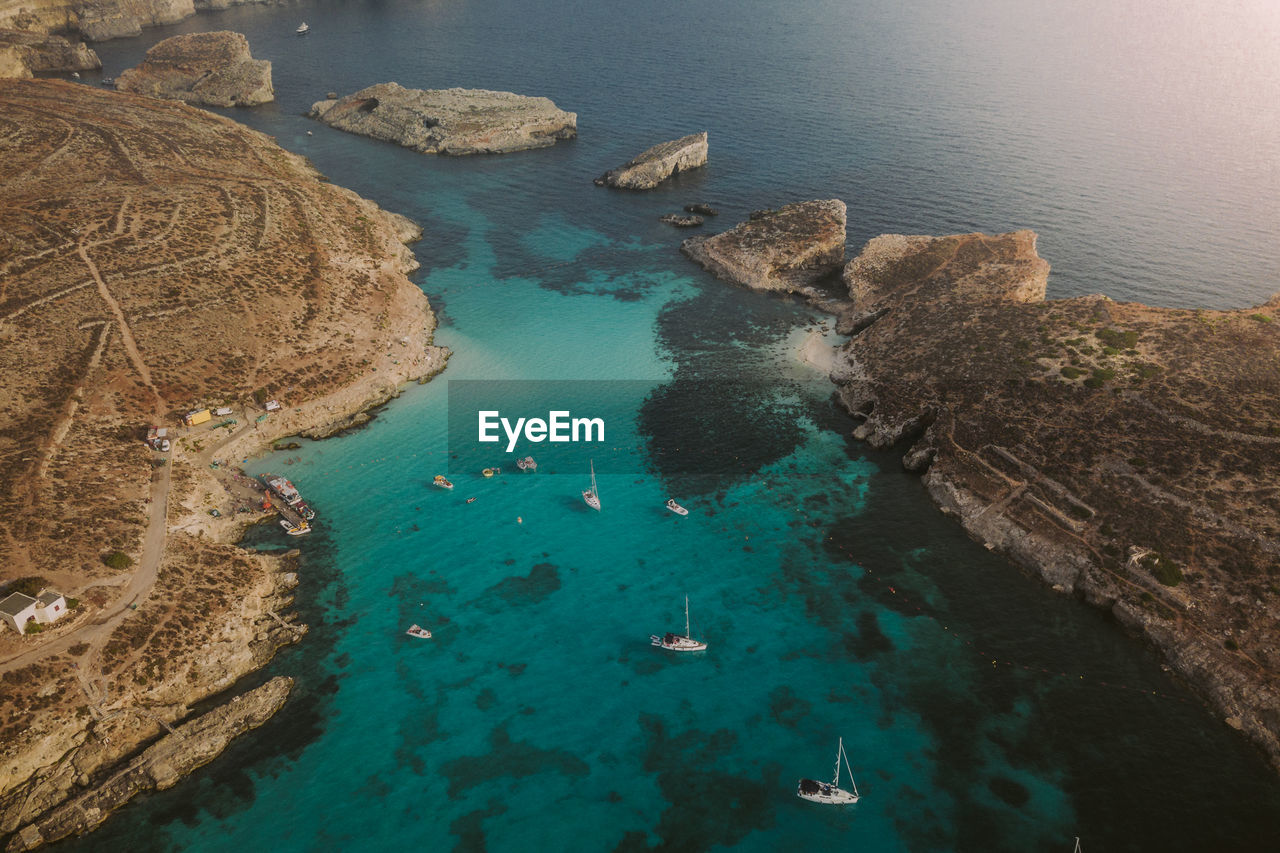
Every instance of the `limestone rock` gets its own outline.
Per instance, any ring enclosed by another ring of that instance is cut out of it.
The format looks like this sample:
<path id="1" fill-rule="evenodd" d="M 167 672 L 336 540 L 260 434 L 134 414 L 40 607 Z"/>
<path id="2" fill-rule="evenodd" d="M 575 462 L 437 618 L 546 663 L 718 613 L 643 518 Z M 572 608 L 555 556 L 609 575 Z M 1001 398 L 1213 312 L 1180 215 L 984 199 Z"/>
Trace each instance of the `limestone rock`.
<path id="1" fill-rule="evenodd" d="M 577 137 L 576 114 L 560 110 L 550 99 L 497 91 L 460 89 L 429 90 L 407 89 L 394 82 L 378 84 L 342 98 L 315 102 L 309 115 L 342 130 L 393 142 L 423 153 L 454 155 L 509 152 L 551 146 L 558 140 Z"/>
<path id="2" fill-rule="evenodd" d="M 240 33 L 221 31 L 175 36 L 160 42 L 151 48 L 140 66 L 122 73 L 115 84 L 118 90 L 212 106 L 250 106 L 274 101 L 270 61 L 252 59 L 247 39 Z"/>
<path id="3" fill-rule="evenodd" d="M 846 205 L 840 200 L 819 200 L 789 204 L 779 209 L 753 213 L 750 220 L 718 235 L 689 238 L 680 246 L 683 253 L 718 277 L 759 290 L 800 291 L 816 295 L 812 288 L 814 283 L 837 270 L 845 258 Z"/>
<path id="4" fill-rule="evenodd" d="M 78 71 L 102 68 L 102 64 L 96 53 L 81 43 L 72 43 L 63 37 L 11 29 L 0 29 L 0 77 L 33 77 L 33 72 L 52 71 Z"/>
<path id="5" fill-rule="evenodd" d="M 12 851 L 28 850 L 73 834 L 90 830 L 141 791 L 170 788 L 182 777 L 216 758 L 234 737 L 261 725 L 283 706 L 293 685 L 292 678 L 278 677 L 181 726 L 149 747 L 126 767 L 98 786 L 44 815 L 36 823 L 23 828 L 10 842 L 8 849 Z"/>
<path id="6" fill-rule="evenodd" d="M 195 14 L 194 0 L 91 0 L 78 8 L 78 28 L 85 38 L 91 41 L 100 41 L 119 37 L 139 35 L 142 27 L 174 23 Z"/>
<path id="7" fill-rule="evenodd" d="M 622 166 L 608 171 L 593 181 L 598 185 L 625 189 L 642 190 L 651 189 L 677 172 L 700 167 L 706 164 L 708 149 L 708 136 L 705 131 L 653 146 Z"/>
<path id="8" fill-rule="evenodd" d="M 719 211 L 710 205 L 705 203 L 694 203 L 683 206 L 685 211 L 691 213 L 706 216 L 717 216 Z"/>
<path id="9" fill-rule="evenodd" d="M 701 216 L 693 215 L 685 215 L 671 213 L 660 216 L 660 221 L 673 226 L 682 228 L 699 226 L 703 224 L 705 220 Z"/>

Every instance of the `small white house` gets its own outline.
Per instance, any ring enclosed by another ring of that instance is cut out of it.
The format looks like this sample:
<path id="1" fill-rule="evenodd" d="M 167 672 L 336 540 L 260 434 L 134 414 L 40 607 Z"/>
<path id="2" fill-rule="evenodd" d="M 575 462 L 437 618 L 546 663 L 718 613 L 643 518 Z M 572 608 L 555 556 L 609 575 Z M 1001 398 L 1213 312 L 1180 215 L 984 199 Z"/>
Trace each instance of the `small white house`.
<path id="1" fill-rule="evenodd" d="M 280 404 L 275 400 L 268 400 L 265 405 L 265 410 L 269 412 L 281 410 Z"/>
<path id="2" fill-rule="evenodd" d="M 37 603 L 36 618 L 38 623 L 45 624 L 54 622 L 66 615 L 68 608 L 64 595 L 51 591 L 46 591 L 37 597 Z"/>
<path id="3" fill-rule="evenodd" d="M 21 634 L 25 632 L 26 623 L 37 620 L 36 613 L 38 603 L 36 599 L 22 593 L 15 592 L 0 601 L 0 619 L 11 628 Z"/>
<path id="4" fill-rule="evenodd" d="M 46 591 L 36 598 L 17 592 L 11 594 L 0 602 L 0 620 L 19 633 L 25 633 L 27 624 L 34 621 L 38 624 L 48 624 L 56 621 L 66 615 L 68 608 L 64 595 L 51 591 Z"/>
<path id="5" fill-rule="evenodd" d="M 228 416 L 233 414 L 233 408 L 224 406 L 215 409 L 214 414 L 216 416 L 223 417 Z"/>

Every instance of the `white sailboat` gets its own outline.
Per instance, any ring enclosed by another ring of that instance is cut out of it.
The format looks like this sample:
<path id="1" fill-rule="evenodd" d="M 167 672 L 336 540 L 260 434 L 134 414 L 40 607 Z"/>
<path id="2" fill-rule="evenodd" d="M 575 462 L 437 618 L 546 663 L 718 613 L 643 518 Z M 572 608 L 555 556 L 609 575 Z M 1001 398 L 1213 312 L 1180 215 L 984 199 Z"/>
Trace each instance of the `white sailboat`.
<path id="1" fill-rule="evenodd" d="M 295 32 L 300 35 L 308 33 L 310 29 L 309 25 L 304 21 L 296 28 Z"/>
<path id="2" fill-rule="evenodd" d="M 685 596 L 686 628 L 684 635 L 679 635 L 669 632 L 662 636 L 651 635 L 651 644 L 668 650 L 684 652 L 705 650 L 707 646 L 706 642 L 692 638 L 689 623 L 689 614 L 688 597 Z"/>
<path id="3" fill-rule="evenodd" d="M 593 460 L 591 462 L 591 485 L 589 489 L 582 492 L 583 498 L 587 505 L 595 510 L 600 511 L 601 507 L 596 480 L 594 473 Z"/>
<path id="4" fill-rule="evenodd" d="M 796 796 L 810 801 L 825 804 L 856 804 L 860 799 L 844 749 L 842 739 L 840 737 L 835 765 L 835 779 L 829 784 L 809 779 L 800 779 Z M 852 788 L 852 793 L 839 788 L 841 760 L 849 772 L 849 782 Z"/>

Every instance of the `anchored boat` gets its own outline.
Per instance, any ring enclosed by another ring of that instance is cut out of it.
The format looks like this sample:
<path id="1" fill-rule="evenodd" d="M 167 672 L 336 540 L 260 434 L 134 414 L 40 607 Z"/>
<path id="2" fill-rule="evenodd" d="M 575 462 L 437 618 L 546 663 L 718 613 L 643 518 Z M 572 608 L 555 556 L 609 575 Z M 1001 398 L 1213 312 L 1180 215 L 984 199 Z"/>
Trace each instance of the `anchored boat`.
<path id="1" fill-rule="evenodd" d="M 835 779 L 829 784 L 810 779 L 800 779 L 796 795 L 800 798 L 823 804 L 856 804 L 860 799 L 843 746 L 842 738 L 839 739 L 835 767 Z M 839 788 L 841 760 L 849 772 L 849 782 L 852 788 L 852 793 Z"/>
<path id="2" fill-rule="evenodd" d="M 704 650 L 708 647 L 706 642 L 692 638 L 689 623 L 689 614 L 688 597 L 685 596 L 686 628 L 684 635 L 680 635 L 669 632 L 662 636 L 651 635 L 651 645 L 674 651 L 683 652 Z"/>
<path id="3" fill-rule="evenodd" d="M 423 628 L 415 623 L 407 629 L 406 634 L 418 638 L 426 639 L 432 637 L 431 632 L 427 629 Z"/>
<path id="4" fill-rule="evenodd" d="M 688 510 L 679 504 L 673 499 L 668 499 L 665 504 L 667 509 L 679 515 L 684 516 L 688 516 Z"/>
<path id="5" fill-rule="evenodd" d="M 594 473 L 593 460 L 591 462 L 591 485 L 589 489 L 582 492 L 583 498 L 587 505 L 595 510 L 600 511 L 601 507 L 596 480 Z"/>

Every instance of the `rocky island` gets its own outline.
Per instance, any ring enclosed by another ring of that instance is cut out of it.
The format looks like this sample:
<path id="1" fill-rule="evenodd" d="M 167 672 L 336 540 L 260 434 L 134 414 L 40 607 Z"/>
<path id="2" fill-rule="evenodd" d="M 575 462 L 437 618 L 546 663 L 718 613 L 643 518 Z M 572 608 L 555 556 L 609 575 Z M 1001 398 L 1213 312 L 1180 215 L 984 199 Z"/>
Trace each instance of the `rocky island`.
<path id="1" fill-rule="evenodd" d="M 232 545 L 260 513 L 234 513 L 227 491 L 232 477 L 210 463 L 253 453 L 276 438 L 337 422 L 394 396 L 403 383 L 441 371 L 448 353 L 430 343 L 436 322 L 423 293 L 405 276 L 416 264 L 405 243 L 421 233 L 412 223 L 325 181 L 303 160 L 256 131 L 191 106 L 52 80 L 0 80 L 0 541 L 5 542 L 4 588 L 51 588 L 66 595 L 67 616 L 22 635 L 0 626 L 0 844 L 17 851 L 92 823 L 145 784 L 169 784 L 188 758 L 209 759 L 226 736 L 261 721 L 284 697 L 241 699 L 181 762 L 149 747 L 190 720 L 194 703 L 225 691 L 306 632 L 289 611 L 292 587 L 308 580 L 295 552 L 275 557 Z M 238 407 L 237 422 L 177 428 L 179 415 L 214 400 Z M 148 425 L 170 427 L 173 447 L 163 455 L 143 444 Z M 256 405 L 272 397 L 288 403 L 269 415 Z M 130 764 L 139 754 L 157 759 L 142 767 Z"/>
<path id="2" fill-rule="evenodd" d="M 1280 765 L 1280 483 L 1280 297 L 1256 308 L 1228 311 L 1162 309 L 1095 296 L 1045 301 L 1049 265 L 1036 253 L 1033 232 L 998 235 L 881 236 L 872 240 L 842 273 L 853 305 L 840 319 L 841 330 L 853 336 L 839 352 L 835 378 L 843 405 L 862 422 L 854 434 L 879 448 L 902 447 L 906 467 L 918 472 L 934 501 L 979 540 L 1040 576 L 1054 588 L 1100 607 L 1158 648 L 1173 669 Z"/>
<path id="3" fill-rule="evenodd" d="M 576 138 L 576 113 L 562 111 L 548 98 L 523 96 L 507 92 L 461 89 L 428 90 L 408 89 L 393 82 L 374 85 L 346 97 L 316 102 L 308 115 L 338 129 L 398 144 L 422 153 L 449 155 L 494 154 L 551 146 L 558 140 Z"/>
<path id="4" fill-rule="evenodd" d="M 116 88 L 121 91 L 220 107 L 260 105 L 274 100 L 270 61 L 252 59 L 246 37 L 236 32 L 220 31 L 175 36 L 161 41 L 148 50 L 144 62 L 136 68 L 125 70 L 116 81 Z"/>
<path id="5" fill-rule="evenodd" d="M 708 135 L 705 131 L 653 146 L 620 167 L 608 171 L 593 181 L 597 185 L 623 189 L 642 190 L 651 189 L 678 172 L 702 167 L 706 164 L 708 151 Z"/>
<path id="6" fill-rule="evenodd" d="M 815 286 L 819 281 L 838 272 L 844 261 L 846 236 L 846 205 L 840 200 L 820 200 L 788 204 L 776 210 L 756 211 L 748 220 L 721 234 L 689 238 L 682 243 L 680 251 L 718 277 L 759 290 L 793 291 L 819 296 Z"/>

